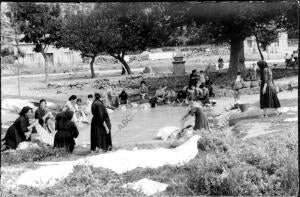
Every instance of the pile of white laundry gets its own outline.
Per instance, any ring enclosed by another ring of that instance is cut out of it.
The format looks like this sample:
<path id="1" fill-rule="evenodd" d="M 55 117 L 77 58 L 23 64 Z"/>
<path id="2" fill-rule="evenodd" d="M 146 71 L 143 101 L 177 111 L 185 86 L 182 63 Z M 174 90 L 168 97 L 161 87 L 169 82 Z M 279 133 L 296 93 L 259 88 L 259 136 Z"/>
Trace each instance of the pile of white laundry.
<path id="1" fill-rule="evenodd" d="M 133 151 L 125 150 L 120 150 L 113 152 L 91 156 L 81 159 L 73 161 L 61 162 L 49 162 L 37 163 L 44 166 L 37 169 L 28 171 L 22 174 L 17 181 L 17 185 L 24 185 L 36 187 L 48 187 L 53 185 L 64 178 L 65 178 L 72 172 L 75 165 L 90 165 L 94 167 L 103 167 L 112 170 L 117 173 L 124 173 L 138 167 L 147 168 L 157 168 L 166 165 L 181 165 L 186 163 L 195 157 L 198 153 L 197 142 L 200 137 L 201 136 L 195 135 L 183 144 L 174 149 L 159 148 L 147 150 L 137 150 Z"/>

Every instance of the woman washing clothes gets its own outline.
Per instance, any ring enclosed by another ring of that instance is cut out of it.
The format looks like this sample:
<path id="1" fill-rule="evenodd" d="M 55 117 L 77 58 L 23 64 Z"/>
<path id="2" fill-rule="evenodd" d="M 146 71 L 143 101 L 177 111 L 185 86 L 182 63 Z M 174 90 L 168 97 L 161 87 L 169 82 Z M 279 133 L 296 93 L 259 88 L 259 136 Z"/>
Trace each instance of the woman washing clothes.
<path id="1" fill-rule="evenodd" d="M 32 108 L 25 106 L 25 108 L 24 106 L 19 114 L 20 115 L 8 129 L 4 138 L 4 143 L 1 149 L 1 151 L 3 151 L 9 149 L 16 149 L 21 142 L 26 141 L 30 141 L 30 137 L 31 133 L 33 127 L 39 124 L 38 120 L 36 120 L 32 123 L 30 124 L 29 120 L 32 116 Z"/>
<path id="2" fill-rule="evenodd" d="M 189 101 L 189 108 L 187 113 L 182 117 L 181 122 L 181 130 L 184 129 L 184 124 L 191 116 L 195 116 L 195 120 L 193 129 L 196 131 L 206 130 L 210 131 L 209 125 L 208 122 L 207 116 L 204 112 L 202 107 L 198 104 L 192 100 L 190 98 Z"/>

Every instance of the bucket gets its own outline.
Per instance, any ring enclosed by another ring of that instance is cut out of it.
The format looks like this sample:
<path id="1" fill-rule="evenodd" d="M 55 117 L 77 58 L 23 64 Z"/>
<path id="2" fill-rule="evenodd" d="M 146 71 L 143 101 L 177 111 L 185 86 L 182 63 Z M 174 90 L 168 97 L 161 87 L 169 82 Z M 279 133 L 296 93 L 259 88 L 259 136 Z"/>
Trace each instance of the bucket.
<path id="1" fill-rule="evenodd" d="M 239 104 L 239 108 L 241 111 L 242 112 L 248 111 L 247 110 L 250 106 L 250 104 Z"/>

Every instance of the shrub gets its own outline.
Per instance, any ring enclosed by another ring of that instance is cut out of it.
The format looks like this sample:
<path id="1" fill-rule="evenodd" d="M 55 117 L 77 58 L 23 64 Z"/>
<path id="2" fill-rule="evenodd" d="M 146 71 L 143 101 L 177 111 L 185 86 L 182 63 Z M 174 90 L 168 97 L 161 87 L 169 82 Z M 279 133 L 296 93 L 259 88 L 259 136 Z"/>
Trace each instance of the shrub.
<path id="1" fill-rule="evenodd" d="M 28 187 L 23 188 L 29 196 L 41 196 L 39 195 L 48 196 L 143 196 L 143 194 L 134 191 L 134 190 L 122 188 L 122 185 L 125 184 L 119 176 L 119 175 L 109 170 L 101 168 L 94 168 L 90 166 L 74 166 L 73 172 L 66 178 L 55 185 L 55 186 L 43 189 Z"/>
<path id="2" fill-rule="evenodd" d="M 61 158 L 70 155 L 63 149 L 43 148 L 32 148 L 34 149 L 19 150 L 3 152 L 1 154 L 1 165 L 9 165 L 22 163 L 27 162 L 31 162 L 48 160 L 56 158 Z"/>
<path id="3" fill-rule="evenodd" d="M 221 139 L 214 137 L 210 137 L 204 136 L 199 139 L 197 143 L 197 146 L 200 151 L 208 151 L 206 152 L 215 151 L 224 152 L 228 151 L 228 147 Z"/>

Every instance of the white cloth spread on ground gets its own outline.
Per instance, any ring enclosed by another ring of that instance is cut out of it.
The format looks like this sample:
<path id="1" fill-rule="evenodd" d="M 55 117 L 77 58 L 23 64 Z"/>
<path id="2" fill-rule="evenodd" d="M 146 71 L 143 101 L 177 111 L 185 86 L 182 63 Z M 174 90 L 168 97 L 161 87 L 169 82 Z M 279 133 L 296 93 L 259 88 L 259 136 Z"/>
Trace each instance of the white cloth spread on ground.
<path id="1" fill-rule="evenodd" d="M 31 170 L 24 173 L 19 177 L 17 181 L 17 185 L 24 185 L 36 187 L 48 187 L 53 185 L 62 179 L 68 176 L 72 171 L 74 165 L 91 165 L 94 167 L 100 167 L 107 168 L 116 172 L 117 173 L 123 173 L 134 169 L 138 167 L 147 168 L 156 168 L 165 165 L 181 165 L 186 163 L 192 159 L 197 155 L 198 151 L 197 146 L 197 142 L 200 137 L 201 136 L 195 135 L 188 140 L 182 145 L 174 149 L 159 148 L 155 149 L 130 151 L 128 150 L 118 150 L 118 151 L 109 153 L 96 155 L 73 161 L 61 162 L 47 162 L 39 163 L 37 164 L 46 165 L 35 170 Z"/>
<path id="2" fill-rule="evenodd" d="M 138 181 L 132 183 L 128 183 L 122 186 L 124 188 L 129 188 L 135 190 L 139 192 L 141 192 L 147 195 L 153 195 L 156 193 L 164 191 L 168 186 L 169 185 L 158 182 L 150 180 L 146 178 L 145 178 Z"/>

